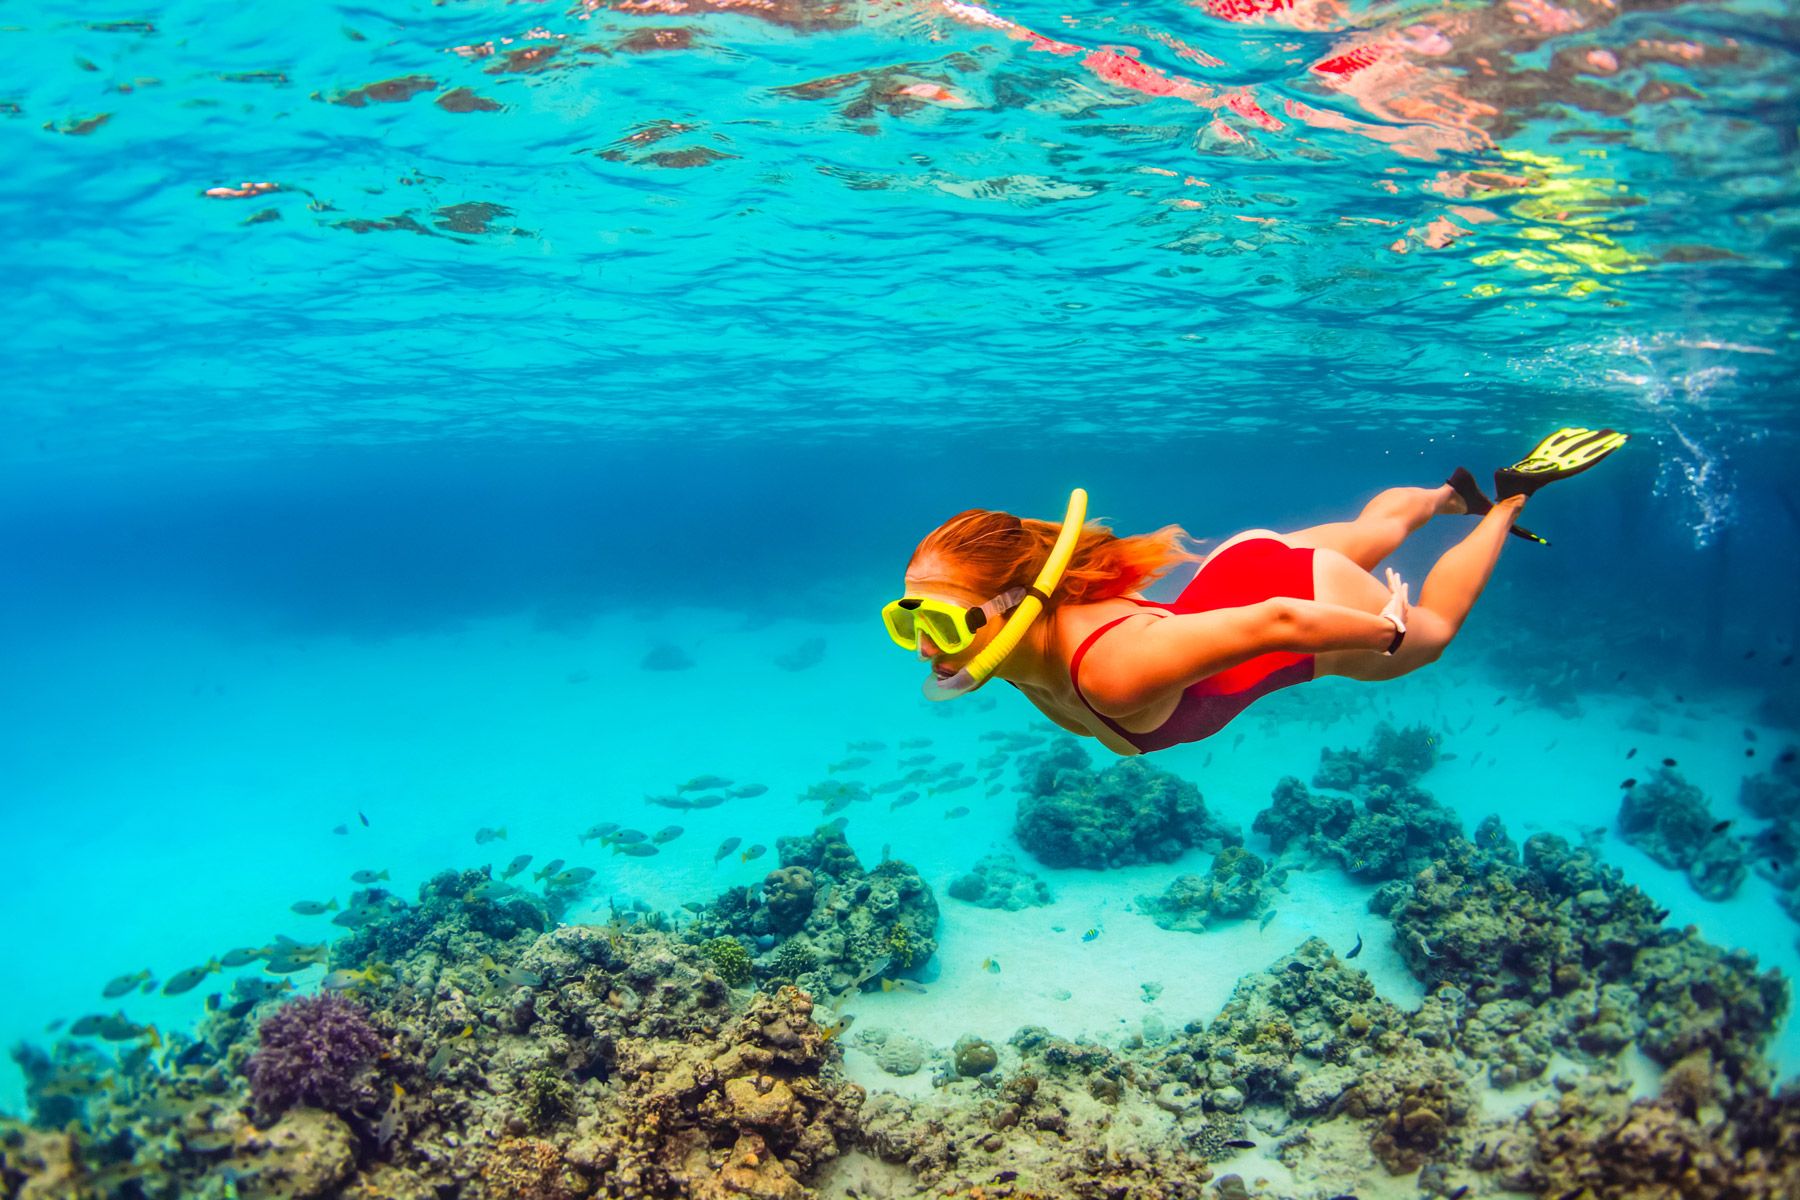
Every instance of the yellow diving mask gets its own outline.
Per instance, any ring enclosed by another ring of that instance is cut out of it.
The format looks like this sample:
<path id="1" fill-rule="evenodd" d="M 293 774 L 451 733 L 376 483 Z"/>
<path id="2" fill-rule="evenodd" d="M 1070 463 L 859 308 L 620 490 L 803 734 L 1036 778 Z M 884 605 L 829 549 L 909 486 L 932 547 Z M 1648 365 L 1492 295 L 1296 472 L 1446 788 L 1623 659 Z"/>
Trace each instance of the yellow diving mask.
<path id="1" fill-rule="evenodd" d="M 1027 593 L 1024 588 L 1015 588 L 1002 593 L 979 606 L 967 607 L 932 598 L 907 596 L 891 602 L 882 609 L 883 622 L 891 639 L 903 649 L 919 650 L 919 634 L 923 633 L 944 653 L 955 653 L 967 648 L 986 624 L 1016 606 Z"/>
<path id="2" fill-rule="evenodd" d="M 956 673 L 942 679 L 933 671 L 924 682 L 924 696 L 933 701 L 951 700 L 980 688 L 1022 641 L 1029 628 L 1046 607 L 1073 554 L 1086 518 L 1088 496 L 1083 488 L 1073 489 L 1060 533 L 1043 568 L 1029 587 L 1011 589 L 974 608 L 923 597 L 904 597 L 883 607 L 883 619 L 891 638 L 904 649 L 918 650 L 920 630 L 945 653 L 955 653 L 970 646 L 981 628 L 1010 609 L 1006 622 L 983 651 Z"/>

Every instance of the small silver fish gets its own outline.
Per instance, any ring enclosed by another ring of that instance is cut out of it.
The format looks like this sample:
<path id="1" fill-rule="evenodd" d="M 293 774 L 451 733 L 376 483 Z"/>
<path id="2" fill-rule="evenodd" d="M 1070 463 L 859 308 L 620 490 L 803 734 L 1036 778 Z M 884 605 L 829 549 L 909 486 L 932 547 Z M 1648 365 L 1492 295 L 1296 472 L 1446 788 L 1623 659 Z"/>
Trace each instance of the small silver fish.
<path id="1" fill-rule="evenodd" d="M 316 964 L 314 960 L 289 953 L 278 952 L 270 957 L 264 965 L 264 970 L 270 974 L 284 975 L 296 973 Z"/>
<path id="2" fill-rule="evenodd" d="M 504 870 L 501 877 L 504 880 L 509 880 L 524 871 L 529 865 L 533 859 L 533 854 L 522 854 L 515 857 Z"/>
<path id="3" fill-rule="evenodd" d="M 474 840 L 478 845 L 485 845 L 497 840 L 505 840 L 507 836 L 506 826 L 496 828 L 484 827 L 477 830 Z"/>
<path id="4" fill-rule="evenodd" d="M 211 973 L 216 973 L 220 968 L 220 963 L 216 959 L 206 965 L 185 969 L 175 974 L 164 985 L 161 992 L 165 995 L 176 995 L 189 991 Z"/>
<path id="5" fill-rule="evenodd" d="M 548 879 L 547 884 L 552 887 L 561 888 L 575 887 L 584 884 L 595 877 L 597 873 L 593 868 L 578 867 L 566 870 Z"/>
<path id="6" fill-rule="evenodd" d="M 386 1147 L 398 1135 L 401 1107 L 397 1096 L 384 1113 L 376 1128 L 376 1137 L 379 1150 L 385 1151 Z M 400 1085 L 395 1084 L 397 1091 Z"/>
<path id="7" fill-rule="evenodd" d="M 366 986 L 375 982 L 376 976 L 372 971 L 362 970 L 339 969 L 327 973 L 321 980 L 321 987 L 330 991 L 341 991 Z"/>
<path id="8" fill-rule="evenodd" d="M 733 836 L 723 840 L 715 853 L 714 862 L 719 862 L 732 853 L 742 844 L 742 838 Z"/>
<path id="9" fill-rule="evenodd" d="M 454 1048 L 451 1042 L 442 1042 L 427 1063 L 426 1068 L 429 1077 L 438 1078 L 448 1066 L 454 1056 Z"/>
<path id="10" fill-rule="evenodd" d="M 381 919 L 383 910 L 377 906 L 358 906 L 344 910 L 332 918 L 332 924 L 343 928 L 358 929 L 373 924 Z"/>
<path id="11" fill-rule="evenodd" d="M 107 998 L 117 998 L 132 991 L 145 981 L 151 978 L 151 970 L 145 969 L 130 975 L 123 975 L 108 982 L 103 989 L 103 996 Z"/>

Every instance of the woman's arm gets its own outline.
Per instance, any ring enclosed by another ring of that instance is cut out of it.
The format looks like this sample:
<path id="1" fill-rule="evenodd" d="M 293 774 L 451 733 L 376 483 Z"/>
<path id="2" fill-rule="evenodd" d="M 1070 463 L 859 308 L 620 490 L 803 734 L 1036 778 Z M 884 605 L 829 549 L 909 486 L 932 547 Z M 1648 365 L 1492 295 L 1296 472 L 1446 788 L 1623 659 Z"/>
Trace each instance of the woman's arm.
<path id="1" fill-rule="evenodd" d="M 1151 705 L 1165 692 L 1182 690 L 1193 683 L 1269 652 L 1315 653 L 1353 649 L 1385 651 L 1394 639 L 1395 626 L 1381 614 L 1310 600 L 1278 598 L 1248 606 L 1178 615 L 1121 626 L 1093 645 L 1082 666 L 1082 690 L 1095 709 L 1110 717 L 1125 716 Z"/>

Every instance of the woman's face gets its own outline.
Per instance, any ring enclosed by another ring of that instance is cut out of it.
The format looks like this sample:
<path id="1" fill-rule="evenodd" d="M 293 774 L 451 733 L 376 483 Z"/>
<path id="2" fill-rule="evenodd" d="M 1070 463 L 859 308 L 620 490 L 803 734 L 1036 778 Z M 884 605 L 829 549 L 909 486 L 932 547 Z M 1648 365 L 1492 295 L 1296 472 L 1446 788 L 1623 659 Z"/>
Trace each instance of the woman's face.
<path id="1" fill-rule="evenodd" d="M 976 607 L 992 597 L 978 594 L 953 580 L 948 569 L 942 564 L 921 565 L 906 574 L 904 594 L 941 600 L 965 607 Z M 921 657 L 931 660 L 933 671 L 941 678 L 948 678 L 977 657 L 995 635 L 1004 622 L 995 619 L 976 632 L 970 645 L 955 653 L 949 653 L 933 642 L 922 629 L 919 634 L 919 650 Z"/>

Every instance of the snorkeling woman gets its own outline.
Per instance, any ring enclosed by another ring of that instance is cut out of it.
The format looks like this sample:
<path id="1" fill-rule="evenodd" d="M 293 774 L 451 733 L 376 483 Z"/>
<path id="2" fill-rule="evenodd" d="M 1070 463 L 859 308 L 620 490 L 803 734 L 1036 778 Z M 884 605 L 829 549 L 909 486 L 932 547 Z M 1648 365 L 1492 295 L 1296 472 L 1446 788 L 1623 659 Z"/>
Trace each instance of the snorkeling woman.
<path id="1" fill-rule="evenodd" d="M 996 676 L 1013 684 L 1051 720 L 1127 756 L 1209 738 L 1262 695 L 1325 675 L 1371 681 L 1395 678 L 1435 661 L 1456 635 L 1485 586 L 1509 534 L 1543 542 L 1514 524 L 1527 498 L 1545 484 L 1583 472 L 1626 442 L 1626 435 L 1571 427 L 1554 433 L 1521 462 L 1495 472 L 1496 499 L 1491 501 L 1462 467 L 1442 487 L 1394 487 L 1374 497 L 1356 519 L 1283 534 L 1261 529 L 1237 533 L 1204 557 L 1183 550 L 1180 526 L 1125 538 L 1085 521 L 1086 493 L 1077 488 L 1061 525 L 975 508 L 955 515 L 920 542 L 907 568 L 905 595 L 882 609 L 889 637 L 933 666 L 924 688 L 930 699 L 955 699 Z M 1413 605 L 1407 584 L 1390 568 L 1379 581 L 1372 571 L 1433 516 L 1466 513 L 1482 517 L 1473 532 L 1438 558 Z M 1179 597 L 1167 606 L 1144 600 L 1138 591 L 1183 561 L 1201 566 Z"/>

